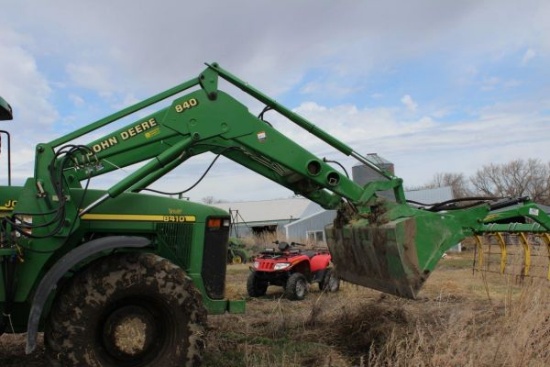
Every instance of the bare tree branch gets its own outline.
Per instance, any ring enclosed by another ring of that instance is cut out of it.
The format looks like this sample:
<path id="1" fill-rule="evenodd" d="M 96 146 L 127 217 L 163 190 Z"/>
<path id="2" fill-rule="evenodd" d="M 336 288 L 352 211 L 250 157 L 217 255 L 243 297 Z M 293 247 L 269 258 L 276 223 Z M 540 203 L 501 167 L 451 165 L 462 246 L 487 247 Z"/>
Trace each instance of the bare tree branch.
<path id="1" fill-rule="evenodd" d="M 535 159 L 530 159 L 526 160 L 518 159 L 505 164 L 499 165 L 492 164 L 484 166 L 473 175 L 470 179 L 471 184 L 479 193 L 491 196 L 514 197 L 528 196 L 534 201 L 543 204 L 550 205 L 550 162 L 546 165 Z"/>
<path id="2" fill-rule="evenodd" d="M 471 191 L 469 187 L 468 181 L 462 173 L 436 173 L 429 183 L 413 189 L 430 189 L 442 187 L 446 187 L 450 186 L 452 189 L 454 199 L 455 198 L 461 198 L 471 196 Z"/>

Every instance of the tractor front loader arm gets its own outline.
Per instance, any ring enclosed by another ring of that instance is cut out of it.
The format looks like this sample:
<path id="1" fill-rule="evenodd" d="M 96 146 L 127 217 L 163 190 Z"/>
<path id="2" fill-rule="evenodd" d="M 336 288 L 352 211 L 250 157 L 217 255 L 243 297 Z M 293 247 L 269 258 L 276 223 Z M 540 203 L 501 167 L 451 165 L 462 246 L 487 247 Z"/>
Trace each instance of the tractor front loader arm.
<path id="1" fill-rule="evenodd" d="M 339 214 L 334 224 L 327 228 L 328 242 L 336 266 L 342 279 L 393 294 L 414 298 L 429 275 L 434 269 L 443 253 L 467 237 L 484 232 L 488 224 L 512 214 L 492 214 L 489 200 L 467 208 L 444 207 L 437 210 L 415 207 L 406 202 L 401 179 L 385 171 L 331 135 L 215 64 L 211 64 L 196 78 L 99 121 L 72 134 L 46 145 L 52 152 L 60 145 L 97 129 L 170 96 L 185 91 L 185 95 L 175 98 L 170 105 L 134 122 L 71 153 L 70 159 L 62 159 L 50 153 L 49 157 L 64 173 L 66 186 L 77 186 L 80 181 L 141 162 L 147 162 L 109 189 L 104 196 L 84 208 L 77 208 L 80 215 L 90 212 L 102 203 L 127 191 L 139 192 L 193 156 L 208 152 L 221 155 L 319 204 L 326 209 L 337 209 Z M 384 179 L 361 186 L 319 157 L 305 149 L 302 142 L 292 140 L 258 116 L 253 115 L 244 104 L 218 88 L 220 79 L 227 81 L 286 118 L 345 155 L 353 157 L 380 173 Z M 531 205 L 519 210 L 519 215 L 536 219 L 545 217 L 534 215 L 537 206 Z M 383 199 L 377 192 L 393 189 L 394 200 Z M 550 224 L 546 218 L 539 222 L 543 231 L 550 232 Z M 43 163 L 36 167 L 43 177 L 48 171 Z"/>
<path id="2" fill-rule="evenodd" d="M 184 84 L 198 87 L 198 89 L 176 99 L 169 106 L 90 143 L 83 149 L 64 162 L 66 181 L 74 185 L 87 178 L 100 175 L 141 162 L 147 163 L 107 190 L 109 197 L 114 197 L 127 190 L 139 191 L 193 156 L 207 152 L 220 154 L 262 175 L 279 184 L 320 204 L 327 209 L 337 209 L 341 204 L 343 198 L 356 202 L 362 198 L 363 188 L 321 159 L 304 149 L 301 144 L 290 139 L 264 121 L 249 112 L 247 107 L 223 91 L 207 89 L 203 85 L 210 86 L 218 84 L 211 81 L 217 74 L 217 67 L 209 66 L 194 84 Z M 348 148 L 331 137 L 329 142 L 337 146 L 339 150 L 350 152 Z M 95 130 L 88 128 L 71 135 L 75 138 Z M 66 143 L 68 139 L 60 139 L 47 145 L 51 147 Z M 105 126 L 105 121 L 111 119 L 104 119 L 93 124 L 97 128 Z M 317 128 L 316 133 L 326 138 L 330 136 Z M 282 109 L 274 103 L 274 108 Z"/>

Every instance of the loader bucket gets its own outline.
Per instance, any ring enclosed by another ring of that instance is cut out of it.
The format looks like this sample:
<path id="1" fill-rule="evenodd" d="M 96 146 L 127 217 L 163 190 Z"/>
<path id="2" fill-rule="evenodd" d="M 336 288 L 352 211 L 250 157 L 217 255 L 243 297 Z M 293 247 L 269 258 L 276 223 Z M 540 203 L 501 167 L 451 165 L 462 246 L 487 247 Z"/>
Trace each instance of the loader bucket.
<path id="1" fill-rule="evenodd" d="M 459 243 L 465 237 L 461 224 L 451 216 L 439 215 L 432 213 L 427 213 L 398 219 L 382 224 L 372 224 L 366 219 L 355 220 L 342 226 L 334 224 L 327 228 L 328 244 L 338 276 L 343 280 L 394 295 L 414 299 L 418 292 L 441 258 L 445 251 Z"/>

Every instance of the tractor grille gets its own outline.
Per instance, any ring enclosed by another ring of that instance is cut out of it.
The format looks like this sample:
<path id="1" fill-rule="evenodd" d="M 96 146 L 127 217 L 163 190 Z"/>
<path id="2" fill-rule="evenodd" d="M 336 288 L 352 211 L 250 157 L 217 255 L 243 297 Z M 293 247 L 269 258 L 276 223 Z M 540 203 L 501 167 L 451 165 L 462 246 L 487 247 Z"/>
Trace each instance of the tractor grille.
<path id="1" fill-rule="evenodd" d="M 193 224 L 185 223 L 159 223 L 157 226 L 157 231 L 159 239 L 162 242 L 175 253 L 176 257 L 182 262 L 184 269 L 188 269 L 190 265 L 190 255 L 193 237 Z"/>
<path id="2" fill-rule="evenodd" d="M 210 227 L 205 230 L 202 271 L 202 276 L 206 292 L 211 299 L 223 299 L 224 297 L 228 241 L 229 235 L 229 226 L 223 227 Z M 212 219 L 216 220 L 218 218 L 209 218 L 208 221 Z"/>

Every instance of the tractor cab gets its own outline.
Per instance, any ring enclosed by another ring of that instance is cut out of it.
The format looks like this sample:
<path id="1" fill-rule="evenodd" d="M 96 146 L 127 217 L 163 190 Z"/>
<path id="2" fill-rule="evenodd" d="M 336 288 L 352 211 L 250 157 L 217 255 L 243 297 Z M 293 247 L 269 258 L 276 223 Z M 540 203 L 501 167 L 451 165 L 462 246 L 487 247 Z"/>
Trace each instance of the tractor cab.
<path id="1" fill-rule="evenodd" d="M 11 106 L 1 97 L 0 98 L 0 120 L 12 120 L 13 118 L 13 114 Z"/>
<path id="2" fill-rule="evenodd" d="M 10 139 L 10 135 L 8 131 L 4 130 L 0 130 L 0 155 L 2 150 L 2 134 L 6 135 L 7 141 L 7 158 L 8 180 L 8 186 L 11 186 L 11 154 Z M 13 114 L 11 106 L 0 96 L 0 120 L 13 120 Z"/>

